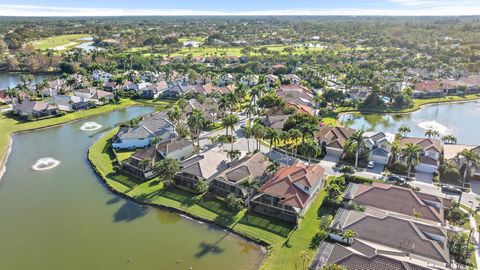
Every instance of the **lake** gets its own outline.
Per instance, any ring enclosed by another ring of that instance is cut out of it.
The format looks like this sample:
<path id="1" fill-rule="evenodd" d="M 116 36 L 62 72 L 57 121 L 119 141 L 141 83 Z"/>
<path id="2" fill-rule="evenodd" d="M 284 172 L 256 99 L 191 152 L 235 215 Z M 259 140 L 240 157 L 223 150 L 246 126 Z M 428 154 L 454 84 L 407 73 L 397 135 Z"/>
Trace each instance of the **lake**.
<path id="1" fill-rule="evenodd" d="M 339 120 L 346 126 L 357 129 L 362 129 L 366 131 L 387 131 L 395 134 L 400 126 L 408 126 L 411 130 L 408 136 L 424 137 L 425 131 L 429 129 L 437 130 L 441 135 L 452 134 L 456 136 L 459 144 L 467 144 L 480 145 L 480 140 L 477 134 L 480 134 L 480 101 L 474 101 L 462 103 L 447 103 L 424 107 L 414 112 L 406 114 L 354 114 L 348 113 L 341 116 Z"/>
<path id="2" fill-rule="evenodd" d="M 152 208 L 143 207 L 110 193 L 97 178 L 87 161 L 87 149 L 98 137 L 97 131 L 82 131 L 80 127 L 87 122 L 96 122 L 104 128 L 109 128 L 120 122 L 151 112 L 154 109 L 147 107 L 134 107 L 123 110 L 51 128 L 14 135 L 12 149 L 6 165 L 7 170 L 0 183 L 0 269 L 35 270 L 136 269 L 143 270 L 174 269 L 214 269 L 250 270 L 257 269 L 263 257 L 260 247 L 212 226 L 184 218 L 176 214 Z M 49 157 L 59 161 L 58 166 L 48 170 L 34 171 L 32 167 L 39 159 Z"/>
<path id="3" fill-rule="evenodd" d="M 15 87 L 22 82 L 21 81 L 20 79 L 23 73 L 15 73 L 9 72 L 7 73 L 0 73 L 0 89 L 4 89 L 8 87 Z M 34 74 L 34 83 L 38 83 L 43 81 L 44 79 L 52 77 L 56 75 L 48 74 Z"/>

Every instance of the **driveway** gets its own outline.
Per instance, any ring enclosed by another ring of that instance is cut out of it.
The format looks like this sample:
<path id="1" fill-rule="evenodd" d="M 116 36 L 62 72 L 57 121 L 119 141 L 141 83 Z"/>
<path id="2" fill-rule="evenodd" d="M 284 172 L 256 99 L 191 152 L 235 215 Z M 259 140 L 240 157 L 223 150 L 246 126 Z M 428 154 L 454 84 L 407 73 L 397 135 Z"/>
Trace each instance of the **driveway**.
<path id="1" fill-rule="evenodd" d="M 384 170 L 385 166 L 381 164 L 375 164 L 374 168 L 368 168 L 364 171 L 357 172 L 356 175 L 358 176 L 375 179 L 380 179 Z"/>
<path id="2" fill-rule="evenodd" d="M 429 184 L 433 185 L 433 175 L 432 173 L 420 172 L 416 172 L 415 179 L 416 182 L 420 182 L 425 184 Z"/>
<path id="3" fill-rule="evenodd" d="M 339 157 L 327 154 L 324 158 L 325 159 L 321 160 L 319 164 L 325 169 L 325 173 L 327 176 L 336 175 L 337 171 L 335 168 L 337 161 L 338 163 Z"/>

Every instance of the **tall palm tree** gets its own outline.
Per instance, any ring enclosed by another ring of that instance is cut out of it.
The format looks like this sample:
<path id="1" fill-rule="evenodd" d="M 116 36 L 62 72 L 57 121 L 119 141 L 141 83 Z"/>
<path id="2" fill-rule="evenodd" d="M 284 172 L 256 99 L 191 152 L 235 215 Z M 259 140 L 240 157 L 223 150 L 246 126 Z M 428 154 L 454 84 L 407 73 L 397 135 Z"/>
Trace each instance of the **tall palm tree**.
<path id="1" fill-rule="evenodd" d="M 250 103 L 246 105 L 245 109 L 245 113 L 246 113 L 249 120 L 251 121 L 252 115 L 256 114 L 257 111 L 256 106 Z"/>
<path id="2" fill-rule="evenodd" d="M 310 261 L 310 257 L 306 251 L 301 251 L 299 257 L 302 261 L 302 270 L 306 270 L 308 266 L 308 262 Z"/>
<path id="3" fill-rule="evenodd" d="M 244 137 L 247 141 L 247 147 L 249 153 L 250 151 L 250 139 L 252 136 L 253 135 L 252 128 L 248 127 L 244 127 L 246 128 L 243 128 L 242 132 Z"/>
<path id="4" fill-rule="evenodd" d="M 300 130 L 296 129 L 290 129 L 288 132 L 289 139 L 294 141 L 291 145 L 291 151 L 294 157 L 296 156 L 298 144 L 298 139 L 302 137 L 302 134 Z"/>
<path id="5" fill-rule="evenodd" d="M 389 141 L 388 143 L 390 147 L 390 156 L 388 161 L 389 165 L 390 165 L 397 160 L 397 158 L 401 151 L 400 147 L 399 142 L 400 141 L 396 140 L 391 143 Z"/>
<path id="6" fill-rule="evenodd" d="M 167 111 L 167 116 L 169 120 L 176 128 L 179 123 L 182 117 L 182 113 L 179 107 L 174 105 Z"/>
<path id="7" fill-rule="evenodd" d="M 279 135 L 279 139 L 283 142 L 283 150 L 288 160 L 288 156 L 289 156 L 286 149 L 287 147 L 287 142 L 289 138 L 289 135 L 287 131 L 280 131 Z"/>
<path id="8" fill-rule="evenodd" d="M 280 139 L 280 133 L 275 129 L 271 128 L 267 128 L 265 134 L 265 138 L 269 140 L 270 140 L 269 147 L 269 156 L 271 160 L 272 151 L 272 148 L 276 146 L 278 143 Z"/>
<path id="9" fill-rule="evenodd" d="M 222 124 L 226 131 L 226 135 L 228 138 L 228 130 L 231 129 L 232 133 L 230 137 L 231 147 L 231 151 L 233 151 L 233 146 L 234 130 L 235 124 L 237 124 L 239 120 L 239 119 L 236 115 L 231 113 L 222 119 Z"/>
<path id="10" fill-rule="evenodd" d="M 187 124 L 191 130 L 195 140 L 196 137 L 197 141 L 197 145 L 200 146 L 200 132 L 207 122 L 207 120 L 202 113 L 198 110 L 194 109 L 189 117 L 187 121 Z"/>
<path id="11" fill-rule="evenodd" d="M 407 134 L 411 132 L 411 129 L 409 127 L 405 126 L 402 126 L 398 128 L 397 131 L 403 138 L 406 134 Z"/>
<path id="12" fill-rule="evenodd" d="M 305 123 L 300 126 L 300 130 L 302 134 L 302 145 L 305 141 L 305 138 L 308 136 L 314 137 L 314 132 L 318 130 L 318 127 L 312 124 Z"/>
<path id="13" fill-rule="evenodd" d="M 355 168 L 359 167 L 358 166 L 358 160 L 361 149 L 362 151 L 365 147 L 365 141 L 364 132 L 360 130 L 355 132 L 354 132 L 350 138 L 350 140 L 354 143 L 355 147 Z"/>
<path id="14" fill-rule="evenodd" d="M 457 139 L 454 135 L 448 134 L 450 135 L 446 135 L 441 138 L 442 141 L 446 144 L 455 144 L 457 143 Z"/>
<path id="15" fill-rule="evenodd" d="M 429 138 L 434 138 L 439 136 L 440 135 L 438 131 L 430 129 L 425 132 L 425 136 Z"/>
<path id="16" fill-rule="evenodd" d="M 462 180 L 462 187 L 464 187 L 467 176 L 469 176 L 471 168 L 474 167 L 478 167 L 480 164 L 480 157 L 477 153 L 470 149 L 465 149 L 457 155 L 464 158 L 464 170 Z"/>
<path id="17" fill-rule="evenodd" d="M 6 91 L 6 95 L 12 100 L 12 105 L 15 105 L 15 99 L 18 95 L 18 93 L 16 89 L 15 88 L 7 87 L 5 91 Z"/>
<path id="18" fill-rule="evenodd" d="M 265 135 L 265 129 L 262 125 L 256 124 L 255 124 L 252 129 L 253 135 L 256 141 L 256 150 L 259 151 L 260 149 L 260 141 Z"/>
<path id="19" fill-rule="evenodd" d="M 311 164 L 311 159 L 316 157 L 321 154 L 321 149 L 318 145 L 317 143 L 310 141 L 302 145 L 303 153 L 308 159 L 308 163 Z"/>
<path id="20" fill-rule="evenodd" d="M 423 151 L 423 149 L 418 145 L 410 143 L 407 143 L 405 147 L 402 151 L 403 158 L 407 164 L 408 166 L 408 172 L 407 177 L 410 178 L 411 169 L 412 165 L 416 165 L 420 159 L 420 155 Z"/>

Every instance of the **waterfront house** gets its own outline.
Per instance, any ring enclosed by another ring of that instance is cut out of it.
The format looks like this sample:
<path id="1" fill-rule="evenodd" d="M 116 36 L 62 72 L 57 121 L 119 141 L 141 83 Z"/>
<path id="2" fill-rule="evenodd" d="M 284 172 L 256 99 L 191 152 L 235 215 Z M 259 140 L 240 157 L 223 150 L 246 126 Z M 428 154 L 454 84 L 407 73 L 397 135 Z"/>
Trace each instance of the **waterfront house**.
<path id="1" fill-rule="evenodd" d="M 17 103 L 13 105 L 12 112 L 24 117 L 29 117 L 38 118 L 52 116 L 58 114 L 58 106 L 41 101 L 32 101 L 25 99 L 21 103 Z"/>
<path id="2" fill-rule="evenodd" d="M 187 117 L 191 114 L 193 110 L 197 110 L 201 112 L 205 118 L 209 121 L 214 122 L 217 120 L 217 115 L 219 111 L 217 99 L 211 97 L 207 97 L 203 103 L 204 104 L 200 103 L 197 99 L 190 99 L 187 104 L 183 110 L 185 114 L 186 118 Z"/>
<path id="3" fill-rule="evenodd" d="M 340 208 L 331 224 L 331 231 L 330 238 L 341 243 L 351 243 L 352 239 L 343 239 L 342 234 L 346 231 L 350 230 L 358 233 L 354 241 L 370 245 L 376 248 L 378 252 L 399 256 L 407 256 L 415 259 L 419 259 L 441 267 L 447 267 L 450 263 L 450 256 L 448 247 L 447 232 L 444 228 L 403 218 L 396 217 L 380 211 L 369 211 L 361 212 Z"/>
<path id="4" fill-rule="evenodd" d="M 388 162 L 390 156 L 390 152 L 391 148 L 390 145 L 395 141 L 395 135 L 387 132 L 364 132 L 365 143 L 365 147 L 369 150 L 369 160 L 373 161 L 379 164 L 386 165 Z"/>
<path id="5" fill-rule="evenodd" d="M 328 265 L 336 265 L 345 267 L 345 269 L 354 270 L 414 270 L 435 270 L 448 269 L 434 266 L 429 263 L 422 260 L 410 257 L 406 254 L 398 253 L 383 252 L 377 249 L 375 245 L 360 240 L 356 240 L 349 246 L 345 246 L 337 243 L 333 243 L 324 241 L 318 249 L 309 269 L 314 270 L 319 270 Z"/>
<path id="6" fill-rule="evenodd" d="M 473 145 L 451 144 L 446 144 L 443 146 L 444 150 L 443 156 L 446 162 L 449 162 L 455 164 L 459 170 L 460 170 L 465 163 L 465 158 L 460 154 L 464 149 L 471 150 L 480 156 L 480 146 Z M 471 179 L 474 180 L 480 180 L 480 168 L 475 166 L 472 170 Z"/>
<path id="7" fill-rule="evenodd" d="M 309 208 L 317 193 L 322 187 L 324 183 L 324 170 L 319 164 L 311 165 L 307 165 L 298 162 L 290 166 L 280 168 L 260 189 L 257 195 L 254 196 L 250 203 L 251 210 L 255 212 L 289 222 L 294 223 L 298 223 L 298 218 L 304 214 Z"/>
<path id="8" fill-rule="evenodd" d="M 155 139 L 161 142 L 175 137 L 175 132 L 173 124 L 166 119 L 166 113 L 161 112 L 157 113 L 154 113 L 143 117 L 136 126 L 125 126 L 120 128 L 113 141 L 112 146 L 115 149 L 129 149 L 142 148 L 151 145 L 152 141 Z"/>
<path id="9" fill-rule="evenodd" d="M 369 185 L 350 183 L 345 192 L 344 200 L 352 204 L 358 204 L 369 208 L 382 210 L 396 216 L 408 219 L 417 219 L 426 222 L 438 225 L 445 224 L 445 210 L 451 208 L 452 201 L 443 197 L 413 191 L 412 189 L 384 183 L 375 182 Z"/>
<path id="10" fill-rule="evenodd" d="M 114 99 L 115 95 L 113 93 L 101 90 L 99 90 L 93 87 L 82 89 L 75 91 L 75 96 L 76 96 L 95 101 L 95 103 L 99 105 L 103 105 L 104 103 L 105 102 Z"/>
<path id="11" fill-rule="evenodd" d="M 168 158 L 172 158 L 181 161 L 191 156 L 194 152 L 193 142 L 189 140 L 180 138 L 169 139 L 165 141 L 137 151 L 131 155 L 132 156 L 122 163 L 123 169 L 136 176 L 143 179 L 149 179 L 158 175 L 158 173 L 155 169 L 155 164 L 156 164 L 163 159 Z"/>
<path id="12" fill-rule="evenodd" d="M 328 155 L 332 155 L 340 158 L 343 154 L 345 144 L 355 131 L 354 129 L 343 127 L 335 127 L 325 126 L 320 128 L 320 131 L 316 132 L 315 137 L 318 141 L 322 149 L 322 153 L 326 153 Z"/>
<path id="13" fill-rule="evenodd" d="M 236 162 L 228 162 L 229 159 L 222 148 L 213 148 L 209 150 L 193 156 L 181 162 L 180 167 L 180 171 L 174 176 L 174 180 L 177 185 L 190 189 L 192 189 L 198 181 L 204 181 L 209 184 L 215 177 L 234 164 Z"/>
<path id="14" fill-rule="evenodd" d="M 58 95 L 53 98 L 53 104 L 54 102 L 57 106 L 59 110 L 70 112 L 75 111 L 88 109 L 96 106 L 94 100 L 82 97 L 76 96 L 70 96 Z"/>
<path id="15" fill-rule="evenodd" d="M 153 83 L 140 90 L 140 97 L 146 99 L 156 99 L 161 96 L 162 93 L 168 89 L 168 85 L 166 81 L 159 81 L 161 82 Z"/>
<path id="16" fill-rule="evenodd" d="M 424 98 L 439 97 L 443 96 L 447 93 L 443 90 L 441 83 L 439 81 L 433 80 L 427 80 L 416 83 L 414 86 L 414 97 L 420 98 Z"/>
<path id="17" fill-rule="evenodd" d="M 423 151 L 422 151 L 420 159 L 415 169 L 418 171 L 428 173 L 433 173 L 438 170 L 440 155 L 443 149 L 443 144 L 439 140 L 431 138 L 416 138 L 404 137 L 399 140 L 399 145 L 401 149 L 405 148 L 408 143 L 413 143 L 411 144 L 417 145 L 421 147 Z M 403 156 L 399 155 L 399 160 Z"/>
<path id="18" fill-rule="evenodd" d="M 258 152 L 256 153 L 245 157 L 234 165 L 217 176 L 211 181 L 209 185 L 212 192 L 219 195 L 224 196 L 231 194 L 243 199 L 245 201 L 250 194 L 249 193 L 250 189 L 247 187 L 257 184 L 263 184 L 267 179 L 269 175 L 267 168 L 271 163 L 263 153 Z"/>

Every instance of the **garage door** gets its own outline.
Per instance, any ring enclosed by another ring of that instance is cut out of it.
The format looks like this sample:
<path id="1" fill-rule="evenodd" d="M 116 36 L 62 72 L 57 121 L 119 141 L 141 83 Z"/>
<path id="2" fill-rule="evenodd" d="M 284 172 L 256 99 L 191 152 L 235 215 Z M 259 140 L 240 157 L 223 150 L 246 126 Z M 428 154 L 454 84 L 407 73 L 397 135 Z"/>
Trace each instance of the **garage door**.
<path id="1" fill-rule="evenodd" d="M 418 166 L 417 164 L 416 170 L 419 171 L 423 172 L 434 173 L 437 169 L 437 167 L 435 166 L 430 165 L 426 164 L 419 164 Z"/>

